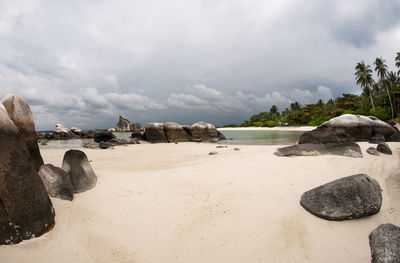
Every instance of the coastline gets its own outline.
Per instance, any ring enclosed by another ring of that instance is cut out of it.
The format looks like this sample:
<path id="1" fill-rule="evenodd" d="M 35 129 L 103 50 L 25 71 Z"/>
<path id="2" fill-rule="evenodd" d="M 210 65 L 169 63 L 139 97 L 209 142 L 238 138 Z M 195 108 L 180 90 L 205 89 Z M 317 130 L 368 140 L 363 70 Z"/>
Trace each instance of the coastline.
<path id="1" fill-rule="evenodd" d="M 277 126 L 275 127 L 237 127 L 221 128 L 217 128 L 217 130 L 222 131 L 237 131 L 241 130 L 246 131 L 310 131 L 316 128 L 318 126 L 305 126 L 293 127 L 289 126 L 285 127 L 281 126 Z"/>
<path id="2" fill-rule="evenodd" d="M 52 198 L 56 214 L 56 224 L 53 230 L 40 237 L 11 246 L 0 246 L 0 253 L 5 262 L 178 262 L 370 262 L 369 233 L 381 223 L 400 223 L 400 180 L 398 176 L 400 143 L 389 143 L 394 155 L 371 156 L 364 152 L 371 144 L 359 142 L 365 158 L 351 158 L 339 156 L 295 157 L 278 157 L 272 154 L 280 145 L 230 145 L 226 148 L 216 149 L 216 143 L 145 144 L 122 146 L 107 150 L 95 149 L 84 149 L 98 178 L 98 183 L 93 189 L 75 196 L 72 202 Z M 315 217 L 304 210 L 299 203 L 301 194 L 310 189 L 333 180 L 358 173 L 366 173 L 378 181 L 383 189 L 383 206 L 378 214 L 362 219 L 337 222 L 328 221 Z M 45 162 L 60 166 L 66 149 L 40 149 Z M 208 156 L 209 151 L 218 151 L 218 155 Z M 233 151 L 238 146 L 241 151 Z"/>

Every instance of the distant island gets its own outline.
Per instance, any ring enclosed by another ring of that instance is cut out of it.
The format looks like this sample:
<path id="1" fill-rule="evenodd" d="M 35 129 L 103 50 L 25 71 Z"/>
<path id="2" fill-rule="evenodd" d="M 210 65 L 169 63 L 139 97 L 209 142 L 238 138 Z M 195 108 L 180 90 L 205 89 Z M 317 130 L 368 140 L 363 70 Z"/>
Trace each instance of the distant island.
<path id="1" fill-rule="evenodd" d="M 320 99 L 314 104 L 310 104 L 302 105 L 298 102 L 291 103 L 290 107 L 280 112 L 276 105 L 273 105 L 268 112 L 262 112 L 252 116 L 242 124 L 228 124 L 223 127 L 248 127 L 252 126 L 261 127 L 290 126 L 318 126 L 334 117 L 346 114 L 353 114 L 371 116 L 375 116 L 384 121 L 395 123 L 400 122 L 400 52 L 397 52 L 395 59 L 395 66 L 397 71 L 389 71 L 387 66 L 382 58 L 376 58 L 374 62 L 375 70 L 378 79 L 375 81 L 372 76 L 372 70 L 370 65 L 366 65 L 364 61 L 359 62 L 355 67 L 355 76 L 356 84 L 360 86 L 362 90 L 361 95 L 351 94 L 345 94 L 335 99 L 331 99 L 326 102 Z"/>

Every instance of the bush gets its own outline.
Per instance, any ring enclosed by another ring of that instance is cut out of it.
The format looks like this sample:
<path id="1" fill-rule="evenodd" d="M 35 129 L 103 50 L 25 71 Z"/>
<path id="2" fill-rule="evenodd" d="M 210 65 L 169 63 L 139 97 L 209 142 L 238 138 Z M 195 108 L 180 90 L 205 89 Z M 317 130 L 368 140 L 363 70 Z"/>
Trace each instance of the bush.
<path id="1" fill-rule="evenodd" d="M 264 122 L 264 127 L 274 127 L 278 125 L 278 123 L 274 121 L 269 120 Z"/>
<path id="2" fill-rule="evenodd" d="M 327 121 L 331 119 L 333 117 L 329 115 L 326 116 L 321 116 L 311 121 L 306 125 L 311 126 L 318 126 Z"/>
<path id="3" fill-rule="evenodd" d="M 376 113 L 376 117 L 382 120 L 387 121 L 391 119 L 391 113 L 390 109 L 386 109 L 379 106 L 378 105 L 375 109 Z M 373 112 L 371 108 L 370 112 L 370 116 L 371 114 L 373 117 Z"/>

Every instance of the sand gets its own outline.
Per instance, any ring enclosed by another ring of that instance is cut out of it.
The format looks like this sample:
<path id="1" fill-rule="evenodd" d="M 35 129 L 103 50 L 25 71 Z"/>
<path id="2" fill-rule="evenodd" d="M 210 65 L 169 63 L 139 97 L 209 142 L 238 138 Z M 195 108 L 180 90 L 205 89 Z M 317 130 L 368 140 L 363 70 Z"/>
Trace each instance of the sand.
<path id="1" fill-rule="evenodd" d="M 233 151 L 234 145 L 218 150 L 215 144 L 195 143 L 149 144 L 122 146 L 106 150 L 84 149 L 98 177 L 98 183 L 92 190 L 76 195 L 72 202 L 51 198 L 56 211 L 56 224 L 53 230 L 41 237 L 10 246 L 0 246 L 0 263 L 28 262 L 56 263 L 69 262 L 191 262 L 370 262 L 370 251 L 367 235 L 381 223 L 400 224 L 400 175 L 399 165 L 400 143 L 389 143 L 394 155 L 371 156 L 365 153 L 368 143 L 359 143 L 365 155 L 362 159 L 334 156 L 298 157 L 276 157 L 273 153 L 278 146 L 238 146 L 241 151 Z M 299 203 L 301 193 L 332 180 L 358 173 L 367 173 L 379 182 L 383 190 L 383 204 L 380 212 L 376 215 L 352 221 L 332 222 L 315 217 L 304 210 Z M 45 162 L 60 166 L 65 150 L 41 150 Z M 209 151 L 218 151 L 219 155 L 209 156 Z"/>

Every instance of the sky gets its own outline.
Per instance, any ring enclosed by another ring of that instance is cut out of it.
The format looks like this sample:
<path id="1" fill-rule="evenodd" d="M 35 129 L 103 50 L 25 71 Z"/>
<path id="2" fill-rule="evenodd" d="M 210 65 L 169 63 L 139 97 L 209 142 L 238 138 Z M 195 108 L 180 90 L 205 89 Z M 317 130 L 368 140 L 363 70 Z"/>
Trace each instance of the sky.
<path id="1" fill-rule="evenodd" d="M 85 129 L 114 127 L 121 113 L 132 122 L 146 123 L 175 121 L 185 125 L 201 121 L 211 122 L 218 126 L 230 123 L 241 123 L 253 114 L 268 110 L 275 104 L 281 111 L 296 101 L 305 104 L 337 97 L 344 93 L 361 93 L 354 80 L 354 66 L 362 60 L 371 65 L 377 56 L 385 59 L 390 70 L 394 70 L 394 58 L 400 47 L 400 0 L 337 0 L 333 1 L 307 0 L 114 0 L 88 0 L 84 1 L 72 0 L 0 0 L 0 98 L 11 92 L 23 96 L 31 106 L 37 130 L 53 130 L 57 121 L 69 128 L 73 126 Z"/>

